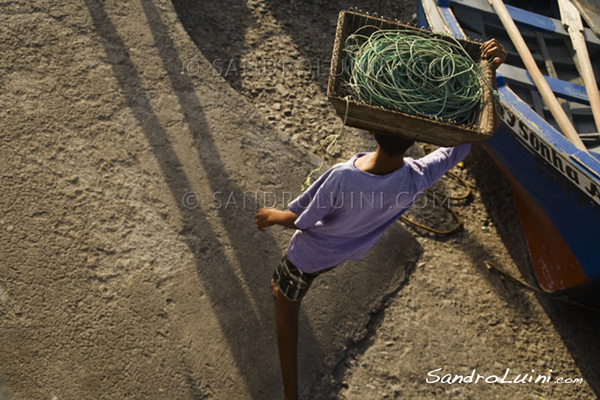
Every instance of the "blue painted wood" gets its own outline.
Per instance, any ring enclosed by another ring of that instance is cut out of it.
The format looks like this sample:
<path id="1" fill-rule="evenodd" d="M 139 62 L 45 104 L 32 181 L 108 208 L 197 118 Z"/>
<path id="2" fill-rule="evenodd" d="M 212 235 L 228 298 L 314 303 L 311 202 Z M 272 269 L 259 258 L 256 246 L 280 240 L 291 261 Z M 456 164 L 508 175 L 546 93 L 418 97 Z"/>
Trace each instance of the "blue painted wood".
<path id="1" fill-rule="evenodd" d="M 543 16 L 511 6 L 506 6 L 509 13 L 517 25 L 525 26 L 538 31 L 557 34 L 569 38 L 568 33 L 563 26 L 560 20 Z M 493 7 L 489 4 L 487 0 L 449 0 L 449 6 L 460 6 L 473 9 L 485 14 L 495 15 Z M 583 33 L 584 37 L 589 44 L 600 45 L 600 40 L 589 28 L 585 28 Z"/>
<path id="2" fill-rule="evenodd" d="M 448 5 L 448 6 L 441 6 L 439 7 L 442 17 L 446 20 L 453 18 L 453 16 L 452 12 L 449 7 L 449 4 Z M 459 38 L 463 36 L 462 31 L 459 26 L 451 25 L 447 25 L 450 30 L 452 35 Z M 450 3 L 447 1 L 442 2 L 444 3 Z"/>
<path id="3" fill-rule="evenodd" d="M 429 27 L 423 8 L 421 1 L 417 1 L 417 26 L 424 29 L 429 29 Z"/>
<path id="4" fill-rule="evenodd" d="M 554 93 L 559 97 L 582 104 L 589 105 L 589 101 L 585 87 L 562 80 L 542 75 Z M 500 67 L 499 71 L 510 84 L 512 82 L 518 85 L 534 90 L 537 90 L 536 86 L 527 70 L 525 69 L 505 64 Z"/>
<path id="5" fill-rule="evenodd" d="M 525 121 L 531 124 L 531 126 L 536 127 L 537 134 L 547 142 L 553 150 L 564 154 L 570 157 L 575 157 L 585 163 L 585 168 L 594 172 L 597 176 L 596 180 L 600 185 L 600 162 L 585 152 L 580 150 L 551 125 L 538 114 L 532 110 L 530 106 L 513 93 L 506 85 L 500 85 L 501 80 L 503 83 L 504 79 L 502 76 L 498 82 L 499 92 L 501 101 L 504 105 L 509 107 Z"/>

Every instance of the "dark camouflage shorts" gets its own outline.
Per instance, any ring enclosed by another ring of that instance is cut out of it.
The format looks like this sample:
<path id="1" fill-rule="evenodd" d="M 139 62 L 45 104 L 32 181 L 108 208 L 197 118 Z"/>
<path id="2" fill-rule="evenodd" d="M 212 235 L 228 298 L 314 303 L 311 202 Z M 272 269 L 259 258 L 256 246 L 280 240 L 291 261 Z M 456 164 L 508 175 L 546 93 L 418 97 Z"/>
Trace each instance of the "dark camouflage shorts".
<path id="1" fill-rule="evenodd" d="M 304 297 L 313 280 L 320 274 L 334 268 L 330 268 L 310 274 L 304 273 L 293 265 L 285 255 L 274 272 L 273 277 L 274 280 L 282 294 L 288 299 L 293 301 L 300 300 Z"/>

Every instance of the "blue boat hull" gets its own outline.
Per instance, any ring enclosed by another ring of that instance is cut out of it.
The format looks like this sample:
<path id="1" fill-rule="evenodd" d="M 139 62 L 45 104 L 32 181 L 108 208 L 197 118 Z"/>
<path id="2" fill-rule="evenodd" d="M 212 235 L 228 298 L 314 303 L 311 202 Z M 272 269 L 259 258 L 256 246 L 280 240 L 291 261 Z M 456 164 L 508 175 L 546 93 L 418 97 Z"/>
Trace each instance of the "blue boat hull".
<path id="1" fill-rule="evenodd" d="M 533 156 L 507 129 L 502 128 L 494 137 L 486 142 L 486 149 L 508 178 L 514 194 L 537 280 L 542 288 L 549 292 L 557 292 L 585 285 L 598 280 L 598 265 L 600 261 L 600 248 L 597 237 L 600 224 L 600 213 L 570 180 L 556 173 L 554 165 L 550 165 L 547 160 Z"/>
<path id="2" fill-rule="evenodd" d="M 557 294 L 572 292 L 600 281 L 600 165 L 597 160 L 588 154 L 577 149 L 557 131 L 547 123 L 507 87 L 499 75 L 499 94 L 504 107 L 502 129 L 486 143 L 485 148 L 502 170 L 510 182 L 530 254 L 532 266 L 539 284 L 545 291 Z M 458 36 L 462 33 L 447 4 L 438 8 L 436 18 L 444 21 L 446 30 Z M 426 13 L 432 9 L 431 1 L 425 9 L 422 2 L 417 1 L 418 26 L 430 28 Z"/>

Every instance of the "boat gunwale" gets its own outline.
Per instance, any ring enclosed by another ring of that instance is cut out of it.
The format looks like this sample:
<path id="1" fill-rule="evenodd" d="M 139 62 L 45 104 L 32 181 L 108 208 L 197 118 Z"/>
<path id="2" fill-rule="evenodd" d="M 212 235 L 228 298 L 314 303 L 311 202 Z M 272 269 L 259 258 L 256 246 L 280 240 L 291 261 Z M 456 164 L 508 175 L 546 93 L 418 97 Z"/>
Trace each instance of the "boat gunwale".
<path id="1" fill-rule="evenodd" d="M 586 152 L 578 149 L 566 138 L 550 124 L 546 121 L 515 93 L 515 97 L 519 99 L 523 103 L 518 106 L 504 98 L 500 90 L 500 100 L 505 106 L 515 110 L 522 118 L 524 122 L 529 121 L 536 127 L 535 131 L 544 139 L 547 145 L 549 145 L 558 152 L 564 154 L 563 158 L 570 159 L 575 159 L 578 167 L 597 183 L 600 183 L 600 161 Z M 448 30 L 454 32 L 458 32 L 462 39 L 466 37 L 459 24 L 450 7 L 441 6 L 433 0 L 422 0 L 422 2 L 429 2 L 436 6 Z M 499 86 L 502 84 L 503 78 L 500 74 L 496 74 L 499 78 Z M 455 0 L 445 0 L 439 3 L 449 3 Z M 600 198 L 594 201 L 600 204 Z"/>

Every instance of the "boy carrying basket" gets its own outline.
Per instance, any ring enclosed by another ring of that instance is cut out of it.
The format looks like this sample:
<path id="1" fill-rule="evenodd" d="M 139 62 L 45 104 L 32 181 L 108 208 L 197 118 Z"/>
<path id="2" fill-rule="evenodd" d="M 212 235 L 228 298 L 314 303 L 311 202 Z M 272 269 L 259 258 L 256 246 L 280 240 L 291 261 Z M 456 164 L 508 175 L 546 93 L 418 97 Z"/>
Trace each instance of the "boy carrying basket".
<path id="1" fill-rule="evenodd" d="M 296 230 L 290 241 L 287 253 L 275 270 L 271 283 L 272 293 L 276 300 L 276 330 L 284 390 L 284 400 L 298 399 L 297 364 L 298 317 L 301 301 L 316 276 L 349 260 L 359 260 L 379 238 L 414 202 L 419 195 L 470 153 L 473 144 L 468 143 L 451 148 L 440 148 L 418 160 L 404 157 L 405 152 L 414 142 L 377 131 L 373 135 L 379 145 L 374 153 L 358 153 L 347 162 L 336 165 L 322 175 L 303 193 L 289 204 L 287 212 L 266 207 L 259 209 L 255 217 L 257 228 L 263 231 L 275 224 Z M 482 57 L 491 59 L 493 85 L 496 89 L 495 71 L 506 59 L 506 50 L 493 38 L 482 45 Z M 370 204 L 358 203 L 362 193 L 375 200 Z M 499 127 L 499 117 L 494 115 L 494 133 Z"/>

